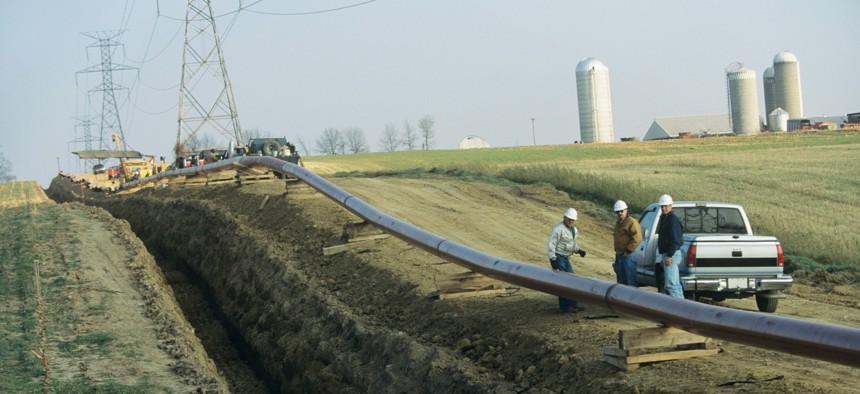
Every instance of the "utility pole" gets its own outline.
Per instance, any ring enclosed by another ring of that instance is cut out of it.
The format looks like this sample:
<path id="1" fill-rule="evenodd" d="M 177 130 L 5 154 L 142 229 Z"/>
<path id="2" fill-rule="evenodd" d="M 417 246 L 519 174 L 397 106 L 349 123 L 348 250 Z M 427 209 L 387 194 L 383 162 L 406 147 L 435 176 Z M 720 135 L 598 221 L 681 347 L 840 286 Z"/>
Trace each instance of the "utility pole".
<path id="1" fill-rule="evenodd" d="M 533 145 L 536 146 L 536 138 L 534 122 L 535 122 L 535 118 L 531 118 L 532 123 L 533 139 Z"/>
<path id="2" fill-rule="evenodd" d="M 108 145 L 106 141 L 113 134 L 117 134 L 125 141 L 124 133 L 122 128 L 115 96 L 115 91 L 127 88 L 113 83 L 113 72 L 118 71 L 132 70 L 136 68 L 120 64 L 113 63 L 112 58 L 113 48 L 122 45 L 116 40 L 124 31 L 102 31 L 98 32 L 81 33 L 97 41 L 87 48 L 100 48 L 101 64 L 93 66 L 77 72 L 77 74 L 83 73 L 98 72 L 102 74 L 102 83 L 88 92 L 102 91 L 102 109 L 99 141 L 99 149 L 105 149 Z M 89 133 L 89 126 L 86 126 L 84 139 L 88 149 L 91 148 L 90 143 L 92 137 Z"/>
<path id="3" fill-rule="evenodd" d="M 177 140 L 174 150 L 178 158 L 190 150 L 189 143 L 195 141 L 197 137 L 207 135 L 207 132 L 214 132 L 230 141 L 234 141 L 240 147 L 245 146 L 236 106 L 224 59 L 220 38 L 217 33 L 210 0 L 187 0 L 187 6 L 181 84 L 180 89 Z"/>

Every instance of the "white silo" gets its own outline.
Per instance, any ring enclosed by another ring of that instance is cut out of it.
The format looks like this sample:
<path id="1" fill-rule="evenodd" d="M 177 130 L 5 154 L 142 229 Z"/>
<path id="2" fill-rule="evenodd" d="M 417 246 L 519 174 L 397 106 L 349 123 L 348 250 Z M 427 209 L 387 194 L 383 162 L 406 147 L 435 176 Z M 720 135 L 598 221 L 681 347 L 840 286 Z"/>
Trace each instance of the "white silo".
<path id="1" fill-rule="evenodd" d="M 771 65 L 765 71 L 763 75 L 764 98 L 765 106 L 765 114 L 769 114 L 774 111 L 777 107 L 774 102 L 775 90 L 774 73 L 774 69 Z M 768 124 L 770 127 L 769 118 L 768 120 Z"/>
<path id="2" fill-rule="evenodd" d="M 755 134 L 759 133 L 760 129 L 756 84 L 756 75 L 755 71 L 747 68 L 739 68 L 737 69 L 727 70 L 727 75 L 729 100 L 732 129 L 735 134 Z"/>
<path id="3" fill-rule="evenodd" d="M 789 113 L 789 118 L 802 118 L 803 114 L 799 65 L 797 57 L 792 52 L 781 52 L 774 56 L 774 84 L 775 88 L 774 95 L 774 106 L 781 108 Z"/>
<path id="4" fill-rule="evenodd" d="M 597 142 L 614 142 L 614 136 L 608 68 L 599 60 L 589 57 L 580 61 L 576 68 L 576 74 L 580 130 L 582 142 L 586 143 Z"/>
<path id="5" fill-rule="evenodd" d="M 788 125 L 789 113 L 781 108 L 778 108 L 770 113 L 769 112 L 768 120 L 768 124 L 771 131 L 788 131 Z"/>

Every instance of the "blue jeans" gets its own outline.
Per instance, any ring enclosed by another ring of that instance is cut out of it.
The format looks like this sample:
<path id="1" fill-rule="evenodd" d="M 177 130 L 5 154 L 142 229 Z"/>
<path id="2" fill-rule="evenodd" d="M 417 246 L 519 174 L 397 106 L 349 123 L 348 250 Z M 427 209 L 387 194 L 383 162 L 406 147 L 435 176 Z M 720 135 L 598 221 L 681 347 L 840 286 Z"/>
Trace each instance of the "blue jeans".
<path id="1" fill-rule="evenodd" d="M 667 294 L 675 298 L 684 298 L 683 292 L 683 288 L 680 282 L 679 271 L 679 264 L 683 263 L 681 252 L 679 249 L 672 257 L 671 265 L 667 267 L 665 264 L 666 254 L 661 254 L 661 261 L 663 261 L 665 290 Z"/>
<path id="2" fill-rule="evenodd" d="M 574 273 L 574 271 L 568 257 L 556 254 L 556 260 L 558 264 L 559 270 L 565 272 Z M 572 308 L 577 307 L 577 301 L 567 298 L 559 297 L 559 308 L 562 310 L 567 310 Z"/>
<path id="3" fill-rule="evenodd" d="M 637 287 L 636 271 L 636 264 L 629 258 L 631 257 L 622 253 L 620 254 L 616 254 L 615 267 L 617 278 L 617 283 L 624 284 L 634 287 Z"/>

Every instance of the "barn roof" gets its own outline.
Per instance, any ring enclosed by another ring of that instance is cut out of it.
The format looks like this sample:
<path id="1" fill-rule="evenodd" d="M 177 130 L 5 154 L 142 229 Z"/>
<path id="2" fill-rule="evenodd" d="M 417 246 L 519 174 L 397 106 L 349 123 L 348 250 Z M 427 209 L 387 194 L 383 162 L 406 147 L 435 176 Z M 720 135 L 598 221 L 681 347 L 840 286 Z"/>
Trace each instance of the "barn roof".
<path id="1" fill-rule="evenodd" d="M 644 136 L 643 140 L 651 140 L 677 138 L 681 132 L 686 132 L 695 135 L 708 135 L 731 134 L 732 132 L 728 113 L 721 114 L 695 115 L 655 118 L 652 124 Z"/>

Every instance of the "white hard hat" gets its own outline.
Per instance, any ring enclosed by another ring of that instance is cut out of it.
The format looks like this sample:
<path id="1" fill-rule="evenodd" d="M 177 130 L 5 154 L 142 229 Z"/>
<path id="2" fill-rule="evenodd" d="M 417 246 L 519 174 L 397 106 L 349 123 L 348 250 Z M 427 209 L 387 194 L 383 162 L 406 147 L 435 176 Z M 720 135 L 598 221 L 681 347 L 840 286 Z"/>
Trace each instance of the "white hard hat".
<path id="1" fill-rule="evenodd" d="M 672 197 L 667 194 L 661 195 L 658 202 L 660 206 L 672 205 L 673 203 Z"/>
<path id="2" fill-rule="evenodd" d="M 626 203 L 622 200 L 618 200 L 614 205 L 613 211 L 617 212 L 624 210 L 629 208 L 628 207 Z"/>
<path id="3" fill-rule="evenodd" d="M 577 211 L 573 208 L 568 208 L 564 213 L 564 215 L 565 217 L 573 220 L 577 220 Z"/>

